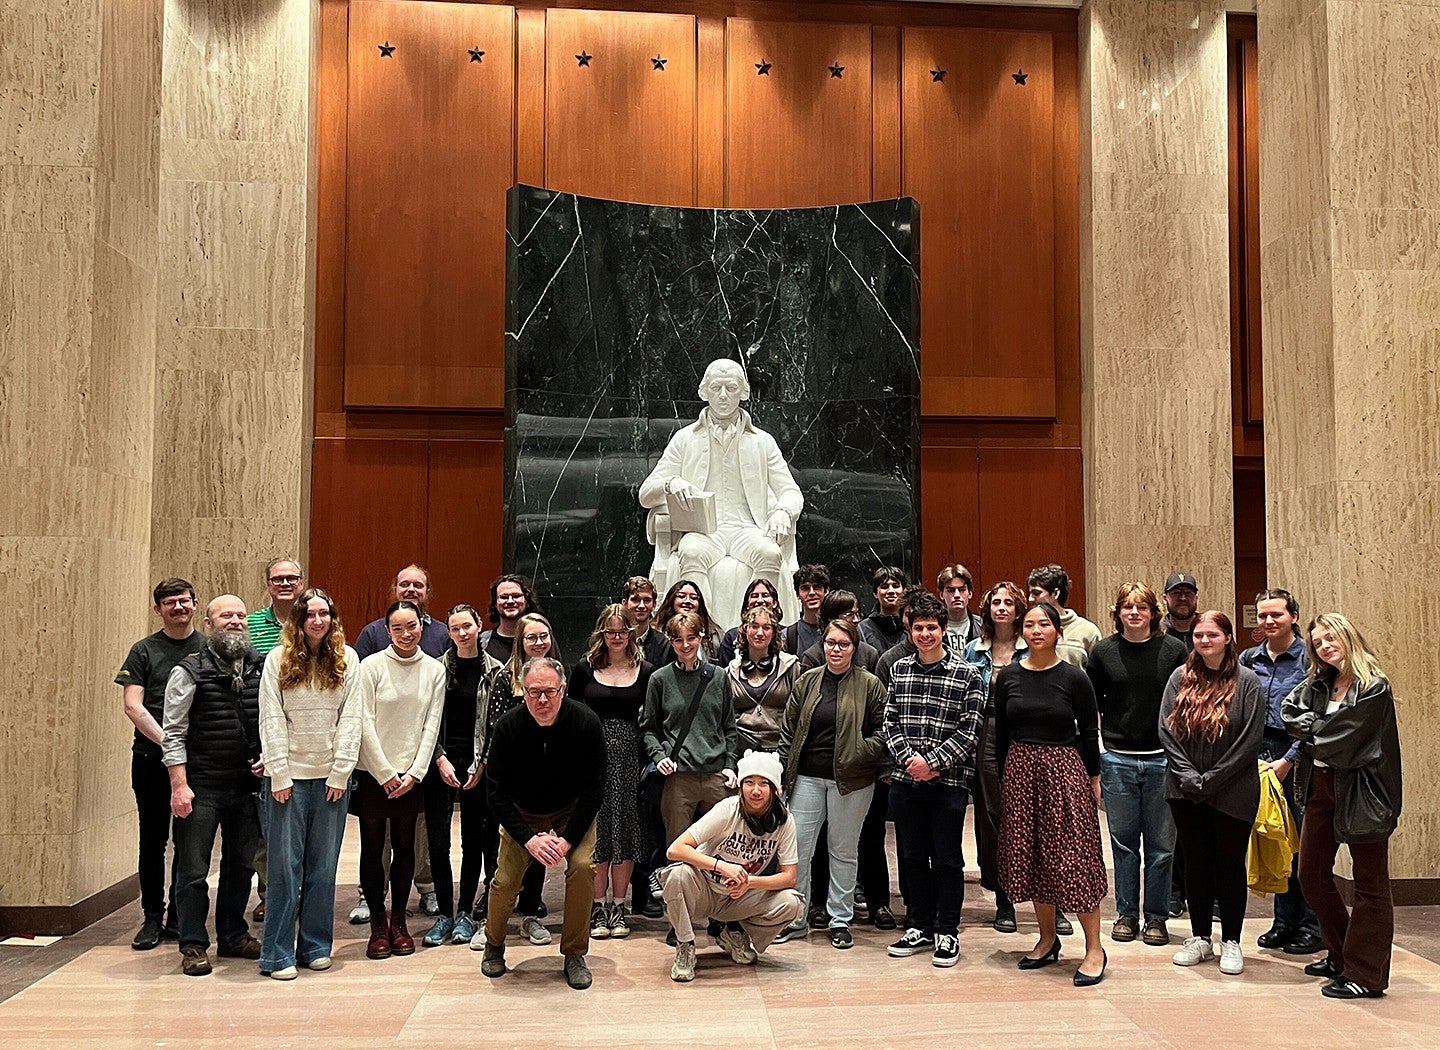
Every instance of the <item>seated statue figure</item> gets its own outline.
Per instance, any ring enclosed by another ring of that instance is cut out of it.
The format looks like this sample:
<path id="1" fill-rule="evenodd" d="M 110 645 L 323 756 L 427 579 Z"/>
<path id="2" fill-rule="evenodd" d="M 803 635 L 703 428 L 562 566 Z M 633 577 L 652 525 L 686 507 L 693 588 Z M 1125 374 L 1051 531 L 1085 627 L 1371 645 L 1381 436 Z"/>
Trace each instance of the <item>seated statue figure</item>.
<path id="1" fill-rule="evenodd" d="M 681 428 L 671 438 L 659 462 L 639 488 L 639 503 L 649 510 L 645 531 L 657 550 L 651 576 L 660 592 L 678 580 L 691 579 L 701 588 L 712 616 L 727 627 L 739 622 L 744 590 L 752 579 L 766 576 L 794 604 L 788 581 L 797 564 L 794 529 L 804 504 L 802 494 L 773 436 L 755 426 L 740 404 L 750 398 L 749 384 L 741 364 L 731 359 L 716 359 L 707 366 L 699 387 L 699 396 L 707 405 L 695 423 Z M 703 493 L 714 493 L 716 530 L 677 533 L 672 529 L 666 496 L 673 496 L 679 507 L 689 510 L 700 503 Z M 782 608 L 787 621 L 797 617 L 798 609 Z"/>

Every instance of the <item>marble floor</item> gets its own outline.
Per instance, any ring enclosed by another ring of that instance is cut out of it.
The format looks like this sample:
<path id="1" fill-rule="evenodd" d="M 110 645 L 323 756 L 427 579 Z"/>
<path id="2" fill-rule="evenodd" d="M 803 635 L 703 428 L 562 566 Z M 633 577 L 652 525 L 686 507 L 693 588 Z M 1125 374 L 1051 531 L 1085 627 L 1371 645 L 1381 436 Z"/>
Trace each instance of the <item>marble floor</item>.
<path id="1" fill-rule="evenodd" d="M 564 985 L 557 942 L 562 883 L 553 875 L 546 886 L 557 943 L 536 948 L 513 937 L 506 953 L 512 972 L 494 982 L 479 975 L 480 954 L 460 946 L 418 950 L 413 957 L 366 961 L 360 928 L 343 924 L 354 890 L 341 887 L 334 969 L 282 983 L 257 976 L 253 962 L 217 959 L 212 977 L 184 978 L 173 943 L 139 954 L 127 946 L 140 917 L 135 904 L 48 948 L 0 948 L 0 1030 L 11 1047 L 229 1047 L 245 1043 L 282 1047 L 707 1044 L 733 1047 L 837 1045 L 889 1046 L 918 1041 L 960 1047 L 1261 1047 L 1308 1046 L 1381 1048 L 1440 1046 L 1440 908 L 1400 909 L 1391 988 L 1384 1000 L 1352 1004 L 1326 1000 L 1295 958 L 1255 948 L 1254 938 L 1268 927 L 1269 903 L 1252 898 L 1246 933 L 1246 971 L 1239 977 L 1223 977 L 1213 965 L 1186 971 L 1170 964 L 1172 949 L 1109 942 L 1110 970 L 1098 988 L 1077 990 L 1070 982 L 1081 942 L 1069 938 L 1060 966 L 1032 973 L 1017 972 L 1014 960 L 1034 942 L 1033 916 L 1022 905 L 1020 934 L 1006 936 L 990 930 L 991 901 L 973 882 L 968 885 L 959 966 L 940 971 L 926 957 L 892 960 L 883 951 L 891 936 L 857 924 L 855 948 L 837 952 L 820 936 L 773 947 L 755 967 L 736 967 L 714 947 L 703 950 L 694 984 L 672 984 L 662 922 L 637 919 L 630 939 L 592 943 L 593 989 L 576 993 Z M 356 845 L 353 825 L 341 861 L 341 873 L 355 871 Z M 1170 923 L 1175 946 L 1187 928 L 1183 919 Z"/>

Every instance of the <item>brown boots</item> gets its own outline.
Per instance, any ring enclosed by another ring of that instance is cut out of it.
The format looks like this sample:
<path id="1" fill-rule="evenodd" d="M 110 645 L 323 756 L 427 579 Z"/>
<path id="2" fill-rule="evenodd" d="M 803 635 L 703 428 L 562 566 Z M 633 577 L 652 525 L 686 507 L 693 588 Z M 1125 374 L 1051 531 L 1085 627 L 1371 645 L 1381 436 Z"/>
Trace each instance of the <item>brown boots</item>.
<path id="1" fill-rule="evenodd" d="M 391 934 L 387 912 L 383 909 L 376 911 L 372 910 L 370 921 L 371 930 L 366 951 L 367 958 L 374 959 L 385 959 L 390 957 L 392 953 Z M 413 951 L 413 942 L 411 942 L 411 951 Z"/>
<path id="2" fill-rule="evenodd" d="M 415 950 L 415 943 L 407 928 L 406 921 L 406 913 L 404 908 L 397 908 L 391 914 L 389 932 L 391 950 L 394 955 L 403 956 L 414 954 Z"/>

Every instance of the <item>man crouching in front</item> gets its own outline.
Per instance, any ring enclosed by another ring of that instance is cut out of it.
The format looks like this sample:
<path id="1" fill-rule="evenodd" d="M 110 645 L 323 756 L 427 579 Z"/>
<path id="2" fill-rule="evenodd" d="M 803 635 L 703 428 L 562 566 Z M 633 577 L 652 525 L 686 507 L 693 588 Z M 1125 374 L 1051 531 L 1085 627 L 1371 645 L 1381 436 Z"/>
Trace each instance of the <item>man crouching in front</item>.
<path id="1" fill-rule="evenodd" d="M 780 797 L 782 768 L 777 754 L 747 751 L 738 763 L 739 793 L 716 804 L 672 844 L 666 854 L 673 863 L 660 871 L 666 914 L 676 933 L 677 949 L 670 976 L 679 983 L 694 980 L 696 963 L 695 926 L 711 919 L 728 924 L 714 940 L 739 965 L 753 964 L 781 930 L 804 914 L 804 897 L 795 890 L 798 854 L 795 824 Z M 778 873 L 759 875 L 778 854 Z"/>

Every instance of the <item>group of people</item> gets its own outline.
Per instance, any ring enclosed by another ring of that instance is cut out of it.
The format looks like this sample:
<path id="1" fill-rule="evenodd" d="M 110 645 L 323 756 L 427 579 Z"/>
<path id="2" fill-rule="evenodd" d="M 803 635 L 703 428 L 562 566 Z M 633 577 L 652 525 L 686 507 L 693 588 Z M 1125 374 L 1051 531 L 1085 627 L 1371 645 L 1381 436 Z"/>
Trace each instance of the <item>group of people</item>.
<path id="1" fill-rule="evenodd" d="M 406 917 L 418 862 L 430 868 L 421 908 L 435 917 L 421 945 L 470 944 L 489 978 L 504 975 L 508 923 L 518 906 L 522 938 L 550 943 L 540 891 L 546 868 L 564 868 L 563 974 L 574 989 L 590 986 L 589 941 L 629 936 L 634 913 L 669 920 L 675 981 L 694 979 L 699 926 L 735 963 L 752 964 L 768 947 L 823 930 L 834 949 L 851 949 L 856 921 L 899 932 L 887 953 L 951 967 L 959 960 L 966 810 L 971 804 L 982 887 L 995 894 L 994 930 L 1016 933 L 1016 902 L 1032 902 L 1040 935 L 1017 965 L 1028 972 L 1056 963 L 1073 914 L 1085 933 L 1073 984 L 1092 987 L 1106 976 L 1099 907 L 1109 890 L 1097 811 L 1104 800 L 1115 873 L 1114 940 L 1169 945 L 1168 920 L 1189 911 L 1190 931 L 1173 960 L 1184 967 L 1212 961 L 1218 913 L 1221 972 L 1240 974 L 1249 846 L 1266 776 L 1282 786 L 1301 845 L 1260 946 L 1326 957 L 1305 967 L 1335 999 L 1377 997 L 1387 986 L 1393 922 L 1386 857 L 1401 805 L 1398 735 L 1389 685 L 1357 629 L 1341 614 L 1320 614 L 1300 633 L 1298 602 L 1283 589 L 1256 598 L 1264 642 L 1241 652 L 1226 614 L 1200 611 L 1194 577 L 1172 573 L 1161 597 L 1138 581 L 1117 589 L 1110 636 L 1068 607 L 1070 577 L 1055 564 L 989 587 L 972 613 L 973 580 L 962 564 L 942 568 L 933 594 L 892 566 L 875 570 L 871 614 L 820 565 L 800 565 L 791 578 L 801 617 L 782 624 L 777 582 L 758 578 L 746 589 L 740 625 L 715 623 L 695 580 L 679 580 L 661 597 L 650 579 L 634 576 L 599 614 L 582 659 L 568 669 L 527 579 L 506 573 L 490 586 L 489 626 L 470 604 L 431 617 L 428 574 L 412 564 L 394 577 L 394 602 L 349 645 L 333 600 L 288 556 L 266 566 L 267 606 L 250 614 L 233 594 L 210 600 L 199 631 L 194 586 L 164 579 L 153 593 L 161 630 L 135 644 L 117 676 L 136 735 L 131 769 L 140 825 L 139 873 L 145 918 L 133 948 L 178 939 L 185 974 L 210 973 L 207 875 L 217 830 L 223 838 L 214 923 L 219 956 L 257 960 L 260 972 L 281 981 L 330 966 L 338 862 L 347 813 L 359 820 L 361 905 L 372 960 L 416 951 Z M 1341 841 L 1354 857 L 1355 907 L 1342 903 L 1331 870 Z M 886 835 L 893 821 L 903 917 L 893 912 Z M 245 914 L 255 873 L 260 872 L 262 938 L 251 936 Z M 451 826 L 460 806 L 459 888 L 453 882 Z M 173 822 L 175 848 L 168 912 L 163 861 Z"/>

